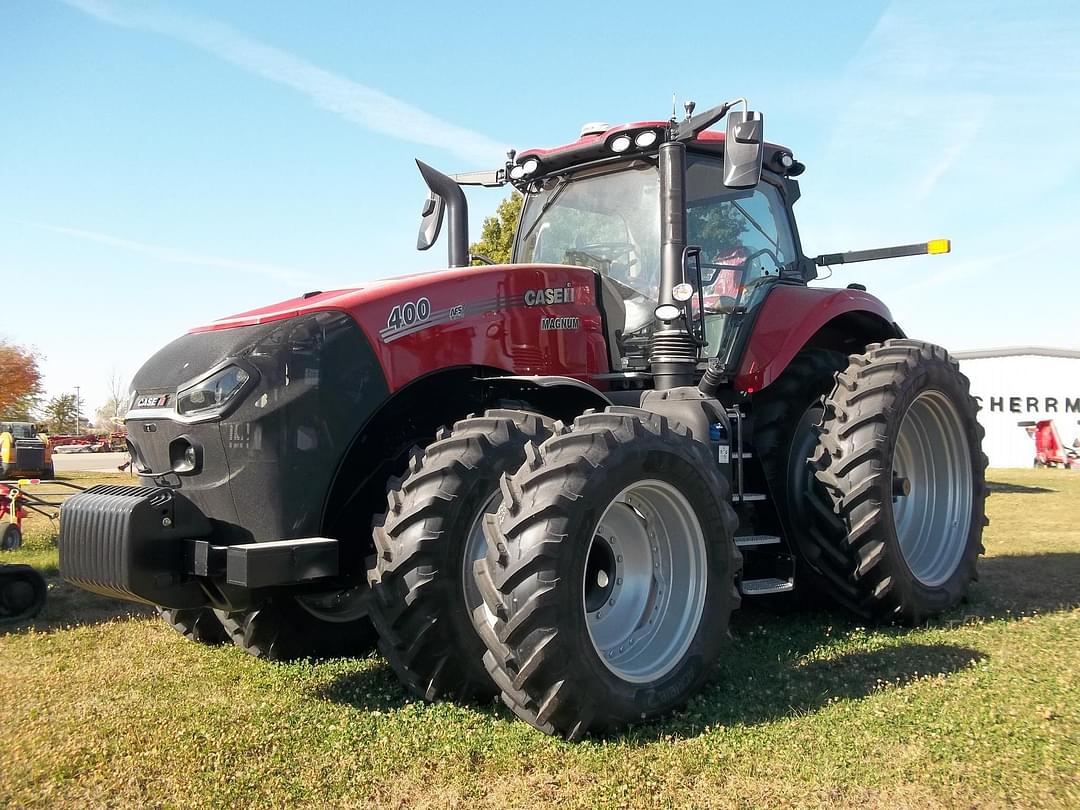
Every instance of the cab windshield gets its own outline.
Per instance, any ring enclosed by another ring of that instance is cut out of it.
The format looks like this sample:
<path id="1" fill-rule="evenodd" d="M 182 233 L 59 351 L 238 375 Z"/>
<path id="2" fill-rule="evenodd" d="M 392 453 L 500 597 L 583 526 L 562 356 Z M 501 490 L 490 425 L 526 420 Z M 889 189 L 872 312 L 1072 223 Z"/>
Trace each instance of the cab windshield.
<path id="1" fill-rule="evenodd" d="M 659 176 L 655 165 L 641 160 L 547 179 L 538 193 L 529 195 L 519 228 L 522 237 L 516 248 L 515 262 L 566 264 L 589 267 L 650 301 L 657 300 L 659 280 Z"/>

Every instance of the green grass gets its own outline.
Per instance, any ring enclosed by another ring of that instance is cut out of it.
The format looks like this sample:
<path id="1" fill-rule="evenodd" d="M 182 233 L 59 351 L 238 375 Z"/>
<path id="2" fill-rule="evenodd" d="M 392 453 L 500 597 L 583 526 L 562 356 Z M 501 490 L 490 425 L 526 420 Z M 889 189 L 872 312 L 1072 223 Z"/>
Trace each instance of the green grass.
<path id="1" fill-rule="evenodd" d="M 838 807 L 1080 806 L 1080 523 L 1080 475 L 1059 471 L 994 471 L 986 554 L 968 604 L 926 627 L 868 629 L 836 613 L 776 616 L 761 610 L 742 610 L 732 623 L 735 640 L 709 685 L 683 713 L 616 738 L 572 744 L 544 737 L 496 706 L 427 705 L 409 700 L 379 657 L 276 665 L 253 660 L 234 648 L 205 648 L 189 642 L 137 608 L 97 599 L 50 578 L 50 605 L 35 624 L 0 635 L 0 804 L 23 806 L 69 805 L 498 807 L 533 806 L 749 807 L 803 805 Z M 44 529 L 16 556 L 47 569 L 56 562 L 50 533 Z"/>

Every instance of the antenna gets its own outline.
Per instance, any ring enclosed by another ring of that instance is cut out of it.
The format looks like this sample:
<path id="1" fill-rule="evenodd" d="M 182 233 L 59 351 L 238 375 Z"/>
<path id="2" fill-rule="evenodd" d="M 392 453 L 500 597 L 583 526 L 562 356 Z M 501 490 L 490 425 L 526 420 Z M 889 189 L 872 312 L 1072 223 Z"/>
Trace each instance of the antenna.
<path id="1" fill-rule="evenodd" d="M 670 121 L 674 124 L 677 120 L 677 104 L 676 91 L 673 90 L 672 97 L 672 112 Z"/>

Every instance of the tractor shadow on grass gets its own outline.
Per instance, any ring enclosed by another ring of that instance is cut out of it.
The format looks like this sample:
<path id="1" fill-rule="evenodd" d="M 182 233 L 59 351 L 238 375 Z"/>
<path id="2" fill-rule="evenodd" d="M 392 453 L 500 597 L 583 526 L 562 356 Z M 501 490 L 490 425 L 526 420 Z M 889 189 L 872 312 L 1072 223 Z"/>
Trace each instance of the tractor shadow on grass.
<path id="1" fill-rule="evenodd" d="M 602 739 L 646 744 L 664 736 L 695 737 L 709 727 L 760 724 L 822 710 L 836 701 L 859 700 L 881 691 L 906 687 L 921 680 L 963 672 L 985 659 L 985 653 L 951 641 L 929 644 L 908 639 L 924 628 L 884 627 L 867 630 L 875 649 L 829 654 L 829 647 L 859 631 L 861 624 L 846 613 L 820 608 L 789 610 L 782 613 L 748 602 L 731 620 L 734 639 L 705 687 L 682 712 Z M 973 619 L 1006 621 L 1024 615 L 1068 610 L 1080 605 L 1080 553 L 1052 553 L 1037 555 L 1005 555 L 979 560 L 980 581 L 973 587 L 970 600 L 929 625 L 939 628 L 963 627 Z M 338 678 L 319 691 L 318 698 L 367 710 L 395 711 L 414 701 L 398 683 L 390 667 L 385 665 Z M 514 716 L 499 703 L 474 706 L 480 714 L 509 719 Z"/>
<path id="2" fill-rule="evenodd" d="M 606 739 L 645 744 L 665 736 L 695 737 L 710 727 L 761 724 L 812 713 L 839 701 L 860 700 L 880 691 L 901 688 L 923 679 L 949 675 L 968 669 L 986 657 L 981 651 L 957 644 L 928 644 L 905 641 L 908 628 L 886 628 L 880 648 L 828 655 L 829 642 L 843 639 L 858 626 L 856 622 L 839 614 L 816 612 L 781 617 L 760 608 L 750 607 L 739 612 L 731 626 L 735 641 L 702 691 L 681 712 Z"/>
<path id="3" fill-rule="evenodd" d="M 1032 486 L 1017 484 L 1009 482 L 1001 482 L 989 480 L 986 482 L 987 487 L 991 494 L 999 493 L 1002 494 L 1040 494 L 1057 493 L 1058 490 L 1040 486 Z"/>
<path id="4" fill-rule="evenodd" d="M 394 711 L 402 708 L 409 702 L 415 702 L 420 700 L 408 694 L 388 664 L 381 660 L 377 666 L 340 676 L 317 690 L 316 695 L 319 699 L 350 706 L 360 710 Z"/>
<path id="5" fill-rule="evenodd" d="M 1072 609 L 1080 606 L 1080 552 L 1049 552 L 1044 554 L 1005 554 L 980 559 L 978 563 L 979 581 L 973 585 L 969 601 L 953 612 L 984 617 L 989 615 L 1046 613 Z"/>
<path id="6" fill-rule="evenodd" d="M 82 590 L 55 576 L 46 575 L 48 589 L 46 603 L 38 615 L 32 619 L 17 623 L 0 625 L 0 637 L 31 631 L 46 633 L 82 626 L 101 624 L 112 621 L 153 615 L 153 609 L 133 603 L 106 598 Z"/>

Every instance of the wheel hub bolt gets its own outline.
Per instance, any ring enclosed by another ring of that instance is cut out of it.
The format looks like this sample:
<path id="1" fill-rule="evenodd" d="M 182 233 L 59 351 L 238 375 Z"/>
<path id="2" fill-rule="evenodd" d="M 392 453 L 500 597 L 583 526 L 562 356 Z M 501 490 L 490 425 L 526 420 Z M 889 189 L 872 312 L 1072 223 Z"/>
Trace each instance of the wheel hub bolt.
<path id="1" fill-rule="evenodd" d="M 892 485 L 892 494 L 894 498 L 909 496 L 911 490 L 911 486 L 910 479 L 905 477 L 899 476 L 894 473 Z"/>

